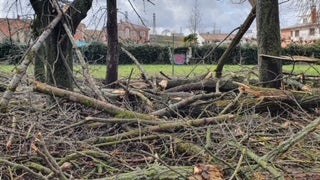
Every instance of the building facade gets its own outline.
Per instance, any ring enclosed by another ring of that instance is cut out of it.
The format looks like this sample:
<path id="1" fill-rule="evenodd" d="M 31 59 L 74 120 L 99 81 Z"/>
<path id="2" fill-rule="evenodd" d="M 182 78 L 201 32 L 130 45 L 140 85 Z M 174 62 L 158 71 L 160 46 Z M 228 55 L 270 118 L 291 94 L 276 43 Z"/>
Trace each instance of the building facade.
<path id="1" fill-rule="evenodd" d="M 4 18 L 0 18 L 0 42 L 3 42 L 5 40 L 9 40 L 20 43 L 26 44 L 31 41 L 32 35 L 31 31 L 31 27 L 32 19 L 22 19 L 18 18 L 14 19 Z M 122 22 L 118 23 L 118 34 L 120 42 L 125 42 L 137 44 L 146 44 L 150 42 L 150 37 L 149 33 L 150 29 L 143 26 L 130 23 L 126 21 L 127 22 Z M 77 42 L 82 42 L 89 43 L 95 41 L 107 43 L 107 31 L 104 27 L 103 30 L 93 30 L 87 29 L 86 24 L 80 23 L 77 28 L 74 37 Z"/>
<path id="2" fill-rule="evenodd" d="M 15 19 L 7 18 L 0 18 L 0 42 L 2 42 L 6 40 L 13 41 L 24 44 L 27 44 L 31 39 L 31 31 L 30 27 L 31 21 L 30 19 L 20 19 L 19 17 Z"/>
<path id="3" fill-rule="evenodd" d="M 281 38 L 282 42 L 281 43 L 282 47 L 285 47 L 291 44 L 301 44 L 303 45 L 308 44 L 312 44 L 319 40 L 320 40 L 320 27 L 319 14 L 317 11 L 316 6 L 312 6 L 310 14 L 303 16 L 302 16 L 299 24 L 294 26 L 283 28 L 281 30 Z"/>
<path id="4" fill-rule="evenodd" d="M 150 37 L 149 33 L 150 29 L 146 27 L 128 22 L 126 21 L 118 23 L 118 34 L 119 40 L 120 42 L 124 42 L 136 44 L 148 44 L 150 41 Z M 104 42 L 107 42 L 107 37 L 106 28 L 104 28 L 105 37 Z"/>
<path id="5" fill-rule="evenodd" d="M 221 43 L 222 44 L 230 44 L 233 40 L 235 38 L 235 34 L 230 34 L 228 37 L 228 34 L 218 33 L 220 34 L 203 33 L 199 33 L 201 34 L 197 34 L 197 37 L 198 45 L 202 46 L 203 45 L 217 45 Z M 247 36 L 245 36 L 240 40 L 240 44 L 257 44 L 256 38 Z"/>

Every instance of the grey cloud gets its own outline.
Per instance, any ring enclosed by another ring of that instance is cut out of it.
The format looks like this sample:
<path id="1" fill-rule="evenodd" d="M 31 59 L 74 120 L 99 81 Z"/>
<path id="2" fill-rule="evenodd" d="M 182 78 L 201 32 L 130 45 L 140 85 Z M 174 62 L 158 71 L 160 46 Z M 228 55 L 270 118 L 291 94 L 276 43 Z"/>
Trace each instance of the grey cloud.
<path id="1" fill-rule="evenodd" d="M 153 13 L 156 13 L 156 24 L 159 34 L 163 29 L 168 29 L 171 31 L 180 32 L 181 29 L 184 32 L 188 32 L 188 26 L 191 10 L 194 4 L 194 0 L 152 0 L 156 5 L 152 5 L 145 0 L 131 0 L 136 10 L 149 28 L 152 28 L 153 22 Z M 251 8 L 248 2 L 245 2 L 241 4 L 236 4 L 231 2 L 237 2 L 237 0 L 198 0 L 201 16 L 200 31 L 205 32 L 211 32 L 215 28 L 223 32 L 229 32 L 243 23 Z M 0 0 L 0 17 L 15 17 L 18 15 L 32 14 L 33 13 L 28 0 L 10 1 L 12 0 Z M 83 22 L 88 25 L 89 28 L 102 28 L 106 23 L 106 0 L 94 0 L 92 9 L 90 11 L 87 18 Z M 288 26 L 297 22 L 297 11 L 292 8 L 292 4 L 285 3 L 287 4 L 280 5 L 281 24 L 284 26 Z M 118 0 L 118 8 L 119 10 L 118 19 L 125 19 L 123 14 L 126 10 L 129 15 L 129 20 L 134 23 L 141 24 L 139 19 L 127 0 Z M 19 6 L 15 6 L 13 2 L 18 2 Z M 255 22 L 252 27 L 254 30 L 255 26 Z"/>

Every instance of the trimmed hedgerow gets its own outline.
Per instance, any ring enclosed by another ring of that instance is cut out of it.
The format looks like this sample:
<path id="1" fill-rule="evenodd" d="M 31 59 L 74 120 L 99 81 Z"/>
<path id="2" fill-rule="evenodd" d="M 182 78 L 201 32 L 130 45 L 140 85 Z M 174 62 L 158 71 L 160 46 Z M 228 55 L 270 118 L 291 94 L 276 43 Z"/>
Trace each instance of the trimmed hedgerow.
<path id="1" fill-rule="evenodd" d="M 129 46 L 123 46 L 138 59 L 141 64 L 170 64 L 170 58 L 169 47 L 153 45 L 133 45 Z M 192 46 L 192 58 L 190 63 L 197 63 L 216 64 L 221 56 L 227 48 L 226 44 L 218 47 L 210 46 L 202 46 L 200 47 Z M 257 45 L 244 44 L 246 45 L 237 46 L 227 59 L 226 64 L 238 64 L 253 65 L 258 64 L 257 55 Z M 27 48 L 27 45 L 21 45 L 8 41 L 3 41 L 0 45 L 0 61 L 10 64 L 18 64 Z M 81 47 L 81 50 L 85 57 L 86 61 L 90 64 L 106 64 L 107 52 L 107 47 L 104 43 L 94 42 L 86 46 Z M 312 56 L 320 59 L 320 41 L 312 45 L 291 45 L 285 48 L 282 48 L 282 55 L 288 55 Z M 119 60 L 119 64 L 133 64 L 132 60 L 120 49 Z M 190 47 L 185 46 L 181 47 L 177 47 L 171 50 L 172 53 L 187 53 Z"/>

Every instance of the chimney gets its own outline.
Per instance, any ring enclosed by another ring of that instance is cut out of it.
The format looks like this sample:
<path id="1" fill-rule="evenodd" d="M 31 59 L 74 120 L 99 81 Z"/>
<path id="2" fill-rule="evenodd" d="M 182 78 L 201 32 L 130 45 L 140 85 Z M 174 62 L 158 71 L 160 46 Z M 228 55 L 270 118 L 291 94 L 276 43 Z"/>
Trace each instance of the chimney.
<path id="1" fill-rule="evenodd" d="M 317 23 L 317 12 L 316 7 L 314 4 L 311 8 L 311 22 L 313 23 Z"/>
<path id="2" fill-rule="evenodd" d="M 125 22 L 128 22 L 128 11 L 125 11 Z"/>

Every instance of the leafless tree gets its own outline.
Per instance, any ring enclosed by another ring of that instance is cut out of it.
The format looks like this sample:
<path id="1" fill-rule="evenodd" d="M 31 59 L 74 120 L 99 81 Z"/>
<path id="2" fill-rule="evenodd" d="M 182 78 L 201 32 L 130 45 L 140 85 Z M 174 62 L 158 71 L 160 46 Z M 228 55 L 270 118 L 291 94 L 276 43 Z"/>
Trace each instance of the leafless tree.
<path id="1" fill-rule="evenodd" d="M 115 82 L 118 78 L 118 72 L 119 52 L 118 32 L 117 21 L 117 1 L 115 0 L 107 0 L 107 27 L 108 45 L 107 62 L 107 66 L 106 83 L 109 84 Z"/>
<path id="2" fill-rule="evenodd" d="M 191 34 L 193 34 L 197 32 L 198 30 L 199 32 L 199 28 L 201 21 L 201 15 L 200 11 L 199 4 L 198 0 L 194 0 L 194 6 L 192 8 L 189 20 L 189 29 L 191 32 Z"/>

